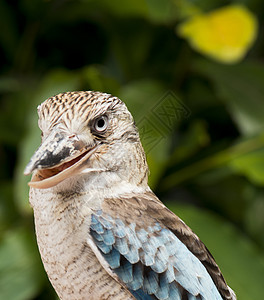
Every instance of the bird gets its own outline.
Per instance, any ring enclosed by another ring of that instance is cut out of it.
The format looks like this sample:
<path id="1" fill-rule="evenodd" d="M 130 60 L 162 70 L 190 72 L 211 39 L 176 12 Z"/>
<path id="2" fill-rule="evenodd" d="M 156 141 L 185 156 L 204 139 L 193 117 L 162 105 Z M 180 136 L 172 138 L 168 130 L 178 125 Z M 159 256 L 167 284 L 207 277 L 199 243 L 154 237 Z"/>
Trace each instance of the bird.
<path id="1" fill-rule="evenodd" d="M 36 235 L 39 250 L 46 273 L 60 300 L 96 300 L 157 299 L 162 300 L 193 299 L 216 300 L 220 299 L 231 300 L 236 299 L 236 295 L 226 282 L 212 255 L 195 233 L 176 215 L 165 206 L 152 191 L 148 185 L 149 170 L 137 127 L 131 114 L 124 103 L 119 98 L 106 93 L 95 91 L 64 92 L 51 97 L 38 106 L 39 126 L 42 132 L 42 142 L 30 160 L 24 171 L 25 175 L 33 174 L 30 181 L 29 202 L 33 209 Z"/>

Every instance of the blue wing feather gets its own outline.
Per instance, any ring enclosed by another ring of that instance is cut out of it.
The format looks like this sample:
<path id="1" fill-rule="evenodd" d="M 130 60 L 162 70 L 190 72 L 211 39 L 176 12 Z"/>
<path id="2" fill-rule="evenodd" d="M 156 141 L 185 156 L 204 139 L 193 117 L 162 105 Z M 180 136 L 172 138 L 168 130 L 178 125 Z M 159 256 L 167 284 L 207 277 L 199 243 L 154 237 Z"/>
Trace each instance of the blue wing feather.
<path id="1" fill-rule="evenodd" d="M 116 269 L 120 267 L 120 252 L 115 249 L 112 249 L 112 251 L 105 254 L 104 253 L 104 257 L 112 269 Z"/>
<path id="2" fill-rule="evenodd" d="M 103 237 L 103 242 L 107 245 L 113 245 L 115 242 L 115 238 L 112 230 L 105 228 L 104 232 L 101 235 L 102 239 Z"/>
<path id="3" fill-rule="evenodd" d="M 157 222 L 147 227 L 140 226 L 134 223 L 126 224 L 121 220 L 105 214 L 101 210 L 93 213 L 91 219 L 90 231 L 95 243 L 100 250 L 103 256 L 111 268 L 128 287 L 136 299 L 146 299 L 173 300 L 182 299 L 183 292 L 188 296 L 190 300 L 196 299 L 218 300 L 222 299 L 210 276 L 203 265 L 171 231 Z"/>
<path id="4" fill-rule="evenodd" d="M 124 259 L 122 259 L 121 263 L 119 268 L 113 270 L 117 273 L 117 274 L 122 280 L 123 282 L 127 284 L 133 281 L 133 266 L 128 260 Z"/>
<path id="5" fill-rule="evenodd" d="M 130 291 L 135 298 L 139 300 L 150 300 L 157 299 L 154 296 L 146 294 L 142 289 L 137 289 L 139 290 L 130 290 Z"/>

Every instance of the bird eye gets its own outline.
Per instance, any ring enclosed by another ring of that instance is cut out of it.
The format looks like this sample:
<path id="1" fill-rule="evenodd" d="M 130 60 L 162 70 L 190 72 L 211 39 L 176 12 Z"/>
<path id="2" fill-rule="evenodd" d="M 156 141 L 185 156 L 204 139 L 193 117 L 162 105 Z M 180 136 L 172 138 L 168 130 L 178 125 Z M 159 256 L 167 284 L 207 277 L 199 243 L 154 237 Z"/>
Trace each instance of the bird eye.
<path id="1" fill-rule="evenodd" d="M 96 119 L 94 125 L 94 129 L 98 132 L 103 132 L 107 129 L 108 125 L 108 120 L 107 116 L 100 116 L 100 117 Z"/>

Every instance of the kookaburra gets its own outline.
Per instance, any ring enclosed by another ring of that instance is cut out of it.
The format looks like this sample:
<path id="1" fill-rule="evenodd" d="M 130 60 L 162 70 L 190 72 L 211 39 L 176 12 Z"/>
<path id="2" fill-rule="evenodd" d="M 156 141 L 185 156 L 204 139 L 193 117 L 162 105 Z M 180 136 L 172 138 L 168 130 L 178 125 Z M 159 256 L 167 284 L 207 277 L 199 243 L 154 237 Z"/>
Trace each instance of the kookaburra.
<path id="1" fill-rule="evenodd" d="M 48 99 L 38 107 L 39 125 L 42 132 L 42 143 L 31 159 L 25 170 L 26 175 L 33 173 L 30 184 L 30 202 L 33 208 L 38 246 L 44 266 L 50 280 L 61 300 L 92 300 L 107 299 L 111 300 L 142 299 L 186 299 L 190 300 L 197 299 L 215 300 L 220 299 L 236 299 L 234 292 L 227 285 L 220 270 L 211 254 L 202 242 L 183 221 L 162 204 L 148 186 L 148 167 L 137 129 L 130 113 L 124 103 L 118 98 L 105 93 L 89 91 L 62 93 Z"/>

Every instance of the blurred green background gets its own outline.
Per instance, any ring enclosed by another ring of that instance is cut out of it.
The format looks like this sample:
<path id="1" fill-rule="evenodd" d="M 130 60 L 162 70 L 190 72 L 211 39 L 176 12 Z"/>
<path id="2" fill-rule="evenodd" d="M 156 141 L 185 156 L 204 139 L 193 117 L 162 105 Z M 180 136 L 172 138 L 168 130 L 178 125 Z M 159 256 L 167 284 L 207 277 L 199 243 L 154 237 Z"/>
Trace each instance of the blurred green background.
<path id="1" fill-rule="evenodd" d="M 28 203 L 28 177 L 23 176 L 23 170 L 40 141 L 36 110 L 38 104 L 56 93 L 75 90 L 100 90 L 118 96 L 125 102 L 133 114 L 138 125 L 150 168 L 150 184 L 155 193 L 200 236 L 215 257 L 228 283 L 236 291 L 239 300 L 263 299 L 264 290 L 264 61 L 263 24 L 264 2 L 260 0 L 223 1 L 173 0 L 100 0 L 1 0 L 0 5 L 0 142 L 0 299 L 16 300 L 37 299 L 57 299 L 42 267 L 35 240 L 32 211 Z"/>

